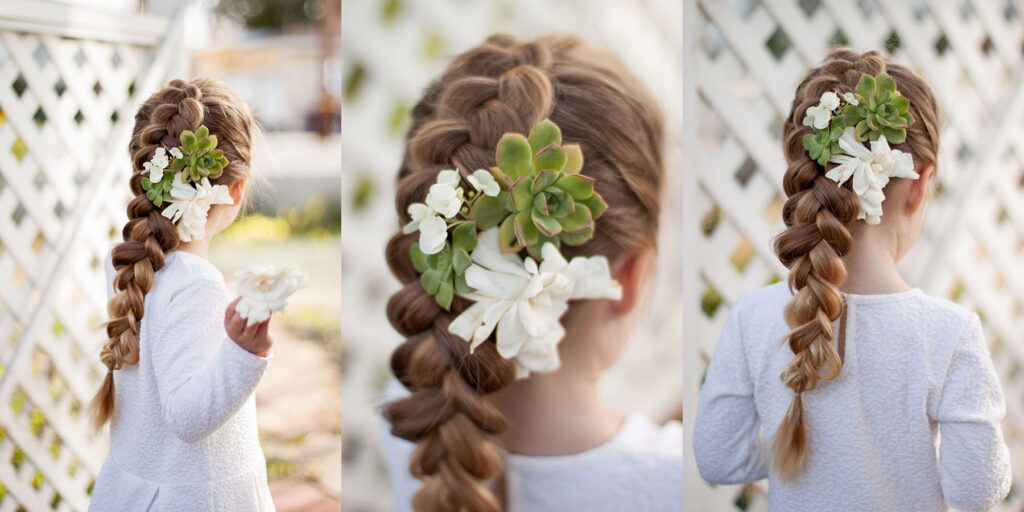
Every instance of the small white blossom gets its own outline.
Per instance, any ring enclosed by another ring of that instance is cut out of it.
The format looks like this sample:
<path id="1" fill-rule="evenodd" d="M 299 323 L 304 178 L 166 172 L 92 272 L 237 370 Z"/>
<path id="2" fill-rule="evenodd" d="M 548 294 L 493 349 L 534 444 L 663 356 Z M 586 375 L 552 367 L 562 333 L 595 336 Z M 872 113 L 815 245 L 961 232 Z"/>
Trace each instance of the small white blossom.
<path id="1" fill-rule="evenodd" d="M 445 185 L 453 189 L 459 189 L 461 177 L 457 170 L 443 170 L 438 172 L 436 183 L 438 184 Z"/>
<path id="2" fill-rule="evenodd" d="M 825 108 L 830 111 L 834 111 L 838 107 L 840 103 L 839 98 L 836 93 L 831 91 L 827 91 L 821 96 L 819 105 Z"/>
<path id="3" fill-rule="evenodd" d="M 431 186 L 425 201 L 427 206 L 446 218 L 451 218 L 458 214 L 463 204 L 463 190 L 460 188 L 452 188 L 448 183 L 438 183 Z"/>
<path id="4" fill-rule="evenodd" d="M 810 126 L 818 130 L 824 129 L 828 127 L 831 120 L 832 114 L 828 109 L 819 105 L 810 107 L 806 111 L 803 121 L 804 126 Z"/>
<path id="5" fill-rule="evenodd" d="M 420 233 L 419 240 L 419 248 L 425 255 L 434 254 L 440 251 L 444 246 L 447 239 L 447 224 L 445 220 L 439 216 L 432 215 L 420 221 L 418 228 Z"/>
<path id="6" fill-rule="evenodd" d="M 161 181 L 163 177 L 164 171 L 169 164 L 169 160 L 163 147 L 158 147 L 155 151 L 153 156 L 149 162 L 145 162 L 143 165 L 145 171 L 149 172 L 149 180 L 154 183 Z"/>
<path id="7" fill-rule="evenodd" d="M 411 218 L 411 221 L 403 227 L 403 233 L 408 234 L 415 232 L 419 229 L 419 224 L 425 219 L 437 213 L 423 203 L 413 203 L 408 206 L 407 211 Z"/>
<path id="8" fill-rule="evenodd" d="M 489 171 L 482 169 L 479 169 L 466 178 L 476 190 L 492 197 L 497 196 L 500 191 L 500 186 Z"/>
<path id="9" fill-rule="evenodd" d="M 849 92 L 847 92 L 843 94 L 843 96 L 844 100 L 851 105 L 855 106 L 859 105 L 859 102 L 853 94 Z"/>
<path id="10" fill-rule="evenodd" d="M 235 308 L 241 317 L 247 319 L 248 326 L 268 320 L 272 312 L 280 311 L 286 306 L 287 298 L 300 287 L 306 285 L 308 277 L 305 273 L 290 269 L 271 266 L 251 266 L 235 273 L 239 280 L 235 287 L 240 299 Z"/>

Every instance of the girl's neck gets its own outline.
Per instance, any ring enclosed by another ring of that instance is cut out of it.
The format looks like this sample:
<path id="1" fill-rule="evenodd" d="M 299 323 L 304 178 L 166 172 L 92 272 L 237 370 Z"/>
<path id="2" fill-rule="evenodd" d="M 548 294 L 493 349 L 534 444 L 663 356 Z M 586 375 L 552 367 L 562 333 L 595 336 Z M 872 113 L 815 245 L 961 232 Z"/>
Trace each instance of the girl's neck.
<path id="1" fill-rule="evenodd" d="M 210 237 L 206 237 L 199 240 L 193 240 L 189 242 L 184 242 L 180 244 L 178 250 L 192 254 L 207 259 L 210 243 Z"/>
<path id="2" fill-rule="evenodd" d="M 624 414 L 605 408 L 598 399 L 597 374 L 576 370 L 564 366 L 559 370 L 549 374 L 532 374 L 529 378 L 516 381 L 487 398 L 509 418 L 509 428 L 500 438 L 500 444 L 507 451 L 517 454 L 541 456 L 574 454 L 599 446 L 613 437 L 618 431 L 624 420 Z"/>
<path id="3" fill-rule="evenodd" d="M 841 288 L 843 292 L 867 295 L 894 293 L 910 289 L 909 285 L 904 281 L 897 268 L 899 249 L 898 239 L 890 230 L 864 227 L 854 234 L 856 241 L 849 252 L 842 258 L 847 270 L 847 278 Z"/>

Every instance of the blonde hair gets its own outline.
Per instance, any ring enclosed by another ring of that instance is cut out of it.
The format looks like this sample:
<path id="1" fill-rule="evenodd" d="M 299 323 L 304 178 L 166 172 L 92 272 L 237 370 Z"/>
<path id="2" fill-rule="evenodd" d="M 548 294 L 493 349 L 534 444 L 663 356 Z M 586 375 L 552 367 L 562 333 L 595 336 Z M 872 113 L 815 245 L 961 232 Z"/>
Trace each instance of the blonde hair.
<path id="1" fill-rule="evenodd" d="M 230 185 L 249 176 L 251 143 L 255 124 L 247 107 L 233 91 L 221 82 L 208 79 L 195 79 L 191 81 L 173 80 L 143 103 L 137 113 L 129 147 L 133 165 L 129 185 L 134 195 L 127 208 L 128 220 L 122 231 L 123 241 L 112 250 L 112 261 L 116 273 L 113 283 L 116 294 L 108 303 L 109 320 L 106 324 L 107 340 L 99 356 L 108 371 L 91 404 L 93 424 L 98 428 L 111 419 L 114 413 L 115 395 L 113 371 L 139 362 L 139 328 L 144 312 L 144 298 L 154 284 L 155 274 L 165 265 L 165 254 L 178 248 L 180 241 L 176 228 L 146 196 L 140 181 L 147 175 L 142 165 L 149 161 L 157 148 L 172 148 L 180 145 L 179 134 L 184 130 L 195 130 L 203 124 L 218 138 L 218 148 L 229 161 L 220 177 L 210 181 L 215 184 Z"/>
<path id="2" fill-rule="evenodd" d="M 784 480 L 799 474 L 804 467 L 809 449 L 801 394 L 815 389 L 819 380 L 830 380 L 839 375 L 842 362 L 831 342 L 835 336 L 831 325 L 843 312 L 844 300 L 839 288 L 846 279 L 846 269 L 842 259 L 854 242 L 848 227 L 855 220 L 860 209 L 850 181 L 842 186 L 824 176 L 827 170 L 812 160 L 802 144 L 803 137 L 813 131 L 802 123 L 807 108 L 817 104 L 823 92 L 831 91 L 841 94 L 854 91 L 862 74 L 876 75 L 884 70 L 895 80 L 898 91 L 910 101 L 910 110 L 916 121 L 908 128 L 905 142 L 891 145 L 894 149 L 910 152 L 918 168 L 936 163 L 939 142 L 937 106 L 933 94 L 925 82 L 905 67 L 891 62 L 874 51 L 864 53 L 842 48 L 831 51 L 820 66 L 812 70 L 798 87 L 783 132 L 784 148 L 788 166 L 784 178 L 784 188 L 788 198 L 782 211 L 786 229 L 775 241 L 775 251 L 781 262 L 790 269 L 789 285 L 795 294 L 785 308 L 785 318 L 791 329 L 786 338 L 794 356 L 780 378 L 794 393 L 793 400 L 772 442 L 773 465 Z"/>
<path id="3" fill-rule="evenodd" d="M 579 247 L 562 246 L 565 256 L 603 254 L 612 262 L 655 244 L 660 204 L 659 191 L 663 172 L 661 118 L 655 104 L 616 59 L 571 37 L 553 36 L 524 43 L 508 35 L 498 35 L 456 57 L 443 76 L 431 85 L 415 109 L 396 195 L 396 208 L 403 223 L 408 222 L 407 205 L 423 200 L 441 168 L 454 168 L 463 173 L 495 165 L 495 145 L 505 132 L 526 133 L 547 116 L 561 128 L 565 141 L 580 144 L 585 160 L 582 173 L 596 179 L 595 187 L 610 207 L 596 222 L 596 237 Z M 404 288 L 392 296 L 386 309 L 393 327 L 408 339 L 392 353 L 392 371 L 412 395 L 388 404 L 384 411 L 395 435 L 417 444 L 409 470 L 424 483 L 412 501 L 417 511 L 498 511 L 504 507 L 486 483 L 502 474 L 502 460 L 493 439 L 507 428 L 507 418 L 485 398 L 514 380 L 514 364 L 498 353 L 493 337 L 470 353 L 468 343 L 448 331 L 449 322 L 470 304 L 459 297 L 446 312 L 424 291 L 408 253 L 417 236 L 398 232 L 388 244 L 387 261 Z"/>

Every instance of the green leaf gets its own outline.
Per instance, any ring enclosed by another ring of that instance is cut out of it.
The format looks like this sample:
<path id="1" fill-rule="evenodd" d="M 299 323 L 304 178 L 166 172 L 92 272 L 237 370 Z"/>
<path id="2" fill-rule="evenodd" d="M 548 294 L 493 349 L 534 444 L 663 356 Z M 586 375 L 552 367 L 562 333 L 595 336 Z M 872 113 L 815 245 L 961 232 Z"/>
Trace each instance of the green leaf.
<path id="1" fill-rule="evenodd" d="M 217 147 L 218 141 L 218 140 L 216 135 L 211 135 L 206 139 L 210 142 L 209 143 L 207 147 L 211 149 L 211 150 Z M 219 152 L 214 152 L 217 156 L 221 156 L 223 155 Z"/>
<path id="2" fill-rule="evenodd" d="M 560 145 L 562 141 L 562 137 L 561 132 L 558 126 L 548 119 L 544 119 L 533 129 L 529 135 L 529 143 L 535 155 L 545 148 L 552 144 Z"/>
<path id="3" fill-rule="evenodd" d="M 835 116 L 832 120 L 829 135 L 829 140 L 838 140 L 846 127 L 846 122 L 845 117 L 841 116 Z"/>
<path id="4" fill-rule="evenodd" d="M 537 194 L 557 182 L 563 175 L 560 171 L 554 170 L 541 170 L 534 179 L 529 190 L 533 194 Z"/>
<path id="5" fill-rule="evenodd" d="M 421 274 L 420 282 L 426 292 L 432 295 L 436 294 L 441 284 L 443 274 L 441 270 L 434 268 L 429 268 Z"/>
<path id="6" fill-rule="evenodd" d="M 566 194 L 562 194 L 565 196 L 559 200 L 558 208 L 556 210 L 553 214 L 556 218 L 561 218 L 576 212 L 575 200 L 570 196 Z M 562 190 L 557 188 L 553 190 L 561 191 Z"/>
<path id="7" fill-rule="evenodd" d="M 196 131 L 195 133 L 196 137 L 201 139 L 205 138 L 209 136 L 209 132 L 208 128 L 204 125 L 201 125 Z"/>
<path id="8" fill-rule="evenodd" d="M 594 232 L 593 228 L 588 230 L 584 230 L 577 233 L 571 233 L 563 231 L 559 238 L 564 244 L 571 246 L 578 246 L 583 244 L 592 239 Z"/>
<path id="9" fill-rule="evenodd" d="M 601 196 L 595 192 L 587 199 L 577 202 L 587 207 L 591 212 L 594 219 L 598 218 L 607 210 L 608 206 L 607 204 Z"/>
<path id="10" fill-rule="evenodd" d="M 820 157 L 822 150 L 822 146 L 817 144 L 809 150 L 809 155 L 812 160 L 816 160 Z"/>
<path id="11" fill-rule="evenodd" d="M 805 150 L 810 150 L 817 145 L 815 134 L 811 133 L 806 135 L 802 139 L 803 146 Z"/>
<path id="12" fill-rule="evenodd" d="M 565 164 L 562 168 L 563 173 L 568 174 L 574 174 L 579 173 L 583 165 L 583 157 L 581 149 L 578 144 L 570 144 L 561 146 L 561 149 L 566 156 L 567 160 Z"/>
<path id="13" fill-rule="evenodd" d="M 489 196 L 482 194 L 478 195 L 471 204 L 468 217 L 474 221 L 480 230 L 490 229 L 498 226 L 501 222 L 508 214 L 503 205 L 501 195 L 508 196 L 508 192 L 503 191 L 497 196 Z"/>
<path id="14" fill-rule="evenodd" d="M 457 275 L 462 275 L 465 271 L 472 263 L 471 257 L 467 251 L 460 247 L 455 247 L 452 251 L 452 265 Z"/>
<path id="15" fill-rule="evenodd" d="M 533 196 L 531 189 L 532 180 L 527 176 L 521 176 L 510 188 L 510 194 L 516 211 L 520 211 L 528 209 L 532 206 Z"/>
<path id="16" fill-rule="evenodd" d="M 429 269 L 428 256 L 421 251 L 418 243 L 414 243 L 410 248 L 410 258 L 413 265 L 417 272 L 422 273 Z"/>
<path id="17" fill-rule="evenodd" d="M 855 130 L 855 136 L 857 140 L 862 141 L 866 140 L 867 135 L 869 130 L 868 124 L 866 120 L 862 120 L 856 125 Z"/>
<path id="18" fill-rule="evenodd" d="M 439 287 L 435 295 L 435 300 L 440 306 L 446 310 L 450 309 L 454 294 L 454 286 L 452 280 L 447 280 L 440 282 Z"/>
<path id="19" fill-rule="evenodd" d="M 552 144 L 540 151 L 534 159 L 533 165 L 535 170 L 550 170 L 561 171 L 567 162 L 567 155 L 557 146 Z"/>
<path id="20" fill-rule="evenodd" d="M 523 247 L 529 247 L 537 243 L 539 238 L 539 234 L 537 229 L 533 222 L 531 213 L 528 210 L 515 215 L 514 227 L 519 244 Z"/>
<path id="21" fill-rule="evenodd" d="M 565 175 L 554 185 L 566 192 L 576 200 L 584 200 L 591 196 L 594 192 L 593 188 L 594 182 L 593 178 L 577 174 L 572 175 Z"/>
<path id="22" fill-rule="evenodd" d="M 456 226 L 452 231 L 452 244 L 453 248 L 458 248 L 470 253 L 476 246 L 478 241 L 477 236 L 476 227 L 474 222 L 464 222 Z"/>
<path id="23" fill-rule="evenodd" d="M 162 188 L 164 192 L 169 192 L 172 188 L 172 181 L 167 180 L 169 181 L 163 181 L 162 184 Z"/>
<path id="24" fill-rule="evenodd" d="M 594 225 L 592 214 L 589 208 L 580 208 L 564 218 L 560 219 L 561 226 L 565 232 L 574 233 L 593 229 Z"/>
<path id="25" fill-rule="evenodd" d="M 147 177 L 143 177 L 141 180 L 141 185 L 144 190 L 148 190 L 152 187 L 153 183 Z"/>
<path id="26" fill-rule="evenodd" d="M 550 216 L 539 214 L 535 212 L 532 216 L 533 222 L 540 232 L 549 237 L 557 236 L 562 231 L 562 227 L 558 220 Z"/>
<path id="27" fill-rule="evenodd" d="M 504 173 L 514 180 L 524 176 L 528 176 L 532 174 L 533 170 L 533 164 L 532 162 L 533 154 L 529 143 L 525 137 L 519 134 L 510 133 L 503 136 L 499 142 L 496 152 L 496 161 L 498 165 Z"/>
<path id="28" fill-rule="evenodd" d="M 900 114 L 907 113 L 909 108 L 909 102 L 906 98 L 899 96 L 893 98 L 889 103 L 894 106 Z"/>
<path id="29" fill-rule="evenodd" d="M 183 150 L 186 152 L 194 152 L 197 148 L 197 139 L 195 134 L 192 131 L 186 130 L 180 133 L 179 140 L 181 141 Z"/>
<path id="30" fill-rule="evenodd" d="M 457 274 L 454 278 L 455 291 L 460 294 L 466 294 L 471 293 L 475 291 L 472 287 L 468 285 L 465 274 Z"/>
<path id="31" fill-rule="evenodd" d="M 857 88 L 859 94 L 865 98 L 869 98 L 867 97 L 876 90 L 876 83 L 875 78 L 869 75 L 863 74 L 860 79 Z"/>
<path id="32" fill-rule="evenodd" d="M 904 142 L 906 138 L 906 130 L 904 129 L 883 128 L 882 132 L 885 136 L 888 142 L 894 144 L 899 144 Z"/>
<path id="33" fill-rule="evenodd" d="M 502 223 L 499 228 L 499 245 L 502 253 L 515 253 L 523 248 L 517 238 L 514 222 L 515 216 L 508 216 Z"/>
<path id="34" fill-rule="evenodd" d="M 547 196 L 543 193 L 535 195 L 533 201 L 533 206 L 534 210 L 543 215 L 549 215 L 550 213 L 548 205 L 548 200 Z"/>
<path id="35" fill-rule="evenodd" d="M 879 73 L 875 79 L 878 84 L 878 88 L 881 90 L 891 92 L 889 93 L 895 92 L 896 88 L 896 83 L 888 74 L 884 72 Z"/>

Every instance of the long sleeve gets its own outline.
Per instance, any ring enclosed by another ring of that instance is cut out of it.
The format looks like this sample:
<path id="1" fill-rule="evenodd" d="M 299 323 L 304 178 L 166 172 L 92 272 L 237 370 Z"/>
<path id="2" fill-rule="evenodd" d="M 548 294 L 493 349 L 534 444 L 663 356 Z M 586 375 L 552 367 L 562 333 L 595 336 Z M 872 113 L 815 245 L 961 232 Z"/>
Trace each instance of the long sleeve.
<path id="1" fill-rule="evenodd" d="M 935 419 L 940 424 L 940 461 L 941 483 L 944 499 L 949 506 L 962 510 L 978 511 L 991 509 L 1007 495 L 1011 481 L 1011 470 L 1008 449 L 1004 442 L 1000 424 L 1005 412 L 1005 402 L 978 319 L 975 315 L 954 349 L 937 409 Z"/>
<path id="2" fill-rule="evenodd" d="M 209 280 L 200 280 L 174 294 L 169 303 L 156 305 L 146 313 L 152 316 L 152 338 L 149 345 L 163 416 L 171 431 L 182 440 L 189 443 L 200 441 L 218 429 L 236 413 L 253 393 L 267 366 L 270 358 L 253 355 L 228 338 L 223 326 L 224 309 L 227 303 L 222 283 Z"/>
<path id="3" fill-rule="evenodd" d="M 760 433 L 760 421 L 755 405 L 753 394 L 753 384 L 747 363 L 740 324 L 741 301 L 737 301 L 729 314 L 712 358 L 700 397 L 694 429 L 693 448 L 698 468 L 705 481 L 717 484 L 729 484 L 754 481 L 767 477 L 767 467 L 764 441 Z"/>

